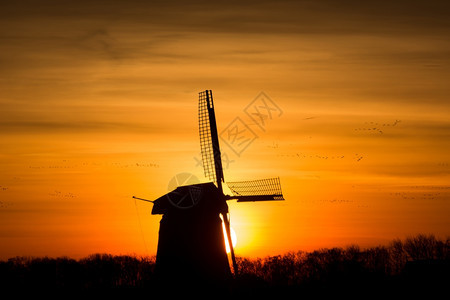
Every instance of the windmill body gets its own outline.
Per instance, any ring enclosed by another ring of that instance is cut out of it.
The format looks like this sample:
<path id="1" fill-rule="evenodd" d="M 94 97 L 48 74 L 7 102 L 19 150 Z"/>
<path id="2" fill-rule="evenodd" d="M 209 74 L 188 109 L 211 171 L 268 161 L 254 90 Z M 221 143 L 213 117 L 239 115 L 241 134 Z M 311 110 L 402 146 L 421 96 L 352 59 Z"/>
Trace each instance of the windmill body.
<path id="1" fill-rule="evenodd" d="M 152 214 L 163 214 L 160 224 L 155 272 L 162 282 L 170 284 L 174 282 L 193 287 L 206 284 L 219 287 L 229 281 L 231 274 L 226 251 L 221 220 L 219 216 L 222 211 L 227 210 L 226 203 L 221 200 L 219 191 L 213 182 L 180 187 L 154 201 Z"/>
<path id="2" fill-rule="evenodd" d="M 199 132 L 204 172 L 210 182 L 179 187 L 154 201 L 152 214 L 163 214 L 160 225 L 156 264 L 156 271 L 159 277 L 167 282 L 188 283 L 192 285 L 200 284 L 219 285 L 226 284 L 232 274 L 231 269 L 236 275 L 238 271 L 230 234 L 230 221 L 227 200 L 248 201 L 260 201 L 283 200 L 279 178 L 226 183 L 234 195 L 224 195 L 222 187 L 224 180 L 220 149 L 211 89 L 199 93 Z M 228 240 L 230 247 L 231 265 L 226 252 L 224 237 Z M 223 232 L 222 220 L 227 233 Z"/>

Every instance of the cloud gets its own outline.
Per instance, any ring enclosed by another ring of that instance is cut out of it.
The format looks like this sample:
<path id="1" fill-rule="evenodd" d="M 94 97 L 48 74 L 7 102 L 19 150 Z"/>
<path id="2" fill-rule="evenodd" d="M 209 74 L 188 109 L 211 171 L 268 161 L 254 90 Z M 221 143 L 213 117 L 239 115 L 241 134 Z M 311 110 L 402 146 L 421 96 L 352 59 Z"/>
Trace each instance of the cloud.
<path id="1" fill-rule="evenodd" d="M 85 133 L 104 132 L 114 132 L 121 133 L 126 132 L 130 133 L 137 132 L 167 132 L 168 127 L 154 123 L 152 124 L 147 123 L 145 124 L 141 124 L 132 122 L 128 123 L 114 122 L 88 121 L 62 121 L 14 121 L 6 122 L 0 121 L 0 128 L 2 133 L 7 134 L 27 133 L 31 134 L 36 133 L 74 133 L 81 132 Z"/>
<path id="2" fill-rule="evenodd" d="M 450 7 L 446 1 L 411 2 L 349 1 L 232 1 L 221 2 L 201 1 L 61 1 L 45 0 L 36 5 L 34 1 L 6 2 L 0 11 L 0 88 L 3 92 L 0 102 L 8 113 L 31 108 L 53 111 L 54 106 L 42 104 L 75 103 L 88 106 L 92 101 L 107 106 L 113 103 L 152 102 L 160 101 L 162 95 L 177 90 L 195 90 L 199 86 L 231 88 L 237 92 L 252 88 L 256 94 L 260 89 L 309 97 L 316 103 L 328 104 L 349 102 L 360 105 L 370 102 L 423 104 L 425 98 L 429 103 L 445 105 L 448 88 L 446 84 L 449 46 L 445 41 L 450 32 L 450 21 L 446 17 Z"/>
<path id="3" fill-rule="evenodd" d="M 199 44 L 194 48 L 201 49 L 201 45 L 221 35 L 246 36 L 265 36 L 269 46 L 272 36 L 282 35 L 295 39 L 316 36 L 366 35 L 391 36 L 447 36 L 450 30 L 450 22 L 445 17 L 450 8 L 445 1 L 433 1 L 424 3 L 407 1 L 384 2 L 374 1 L 342 1 L 338 3 L 331 1 L 230 1 L 223 2 L 195 1 L 186 2 L 182 1 L 88 1 L 66 2 L 47 0 L 35 5 L 33 1 L 9 2 L 3 5 L 0 20 L 1 29 L 0 38 L 5 42 L 0 53 L 0 60 L 4 55 L 26 53 L 32 57 L 45 58 L 46 54 L 50 57 L 73 59 L 75 63 L 89 63 L 94 59 L 144 58 L 140 55 L 165 59 L 168 54 L 163 46 L 188 38 L 196 38 Z M 239 48 L 237 43 L 233 51 L 252 52 L 256 49 Z M 177 49 L 178 56 L 189 48 Z"/>

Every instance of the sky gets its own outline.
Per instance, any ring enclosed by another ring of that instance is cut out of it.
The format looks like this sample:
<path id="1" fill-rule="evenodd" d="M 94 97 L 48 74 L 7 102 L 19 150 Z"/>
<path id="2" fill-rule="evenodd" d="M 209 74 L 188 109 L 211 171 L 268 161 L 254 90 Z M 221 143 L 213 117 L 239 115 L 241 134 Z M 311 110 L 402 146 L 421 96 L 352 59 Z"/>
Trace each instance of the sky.
<path id="1" fill-rule="evenodd" d="M 156 255 L 160 215 L 150 215 L 152 203 L 133 200 L 132 196 L 155 200 L 180 184 L 208 181 L 203 174 L 198 133 L 198 92 L 212 89 L 223 157 L 225 182 L 280 177 L 285 201 L 249 203 L 229 202 L 231 225 L 237 234 L 236 255 L 253 257 L 352 245 L 367 247 L 385 245 L 394 239 L 429 233 L 444 239 L 450 236 L 450 39 L 450 4 L 445 1 L 189 1 L 1 1 L 0 13 L 0 260 L 18 256 L 65 256 L 81 258 L 94 253 Z M 244 135 L 238 144 L 230 132 L 237 127 Z"/>

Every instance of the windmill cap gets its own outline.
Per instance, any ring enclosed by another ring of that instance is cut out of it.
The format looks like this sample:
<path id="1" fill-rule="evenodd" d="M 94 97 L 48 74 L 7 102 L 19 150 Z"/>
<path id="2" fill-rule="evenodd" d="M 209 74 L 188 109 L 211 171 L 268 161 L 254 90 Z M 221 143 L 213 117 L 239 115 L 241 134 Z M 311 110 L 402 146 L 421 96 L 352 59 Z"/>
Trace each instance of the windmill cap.
<path id="1" fill-rule="evenodd" d="M 183 213 L 184 211 L 187 213 L 193 210 L 205 210 L 218 209 L 219 213 L 221 208 L 219 204 L 222 196 L 216 186 L 211 182 L 205 183 L 181 186 L 155 200 L 153 205 L 152 214 L 165 214 L 175 212 Z"/>

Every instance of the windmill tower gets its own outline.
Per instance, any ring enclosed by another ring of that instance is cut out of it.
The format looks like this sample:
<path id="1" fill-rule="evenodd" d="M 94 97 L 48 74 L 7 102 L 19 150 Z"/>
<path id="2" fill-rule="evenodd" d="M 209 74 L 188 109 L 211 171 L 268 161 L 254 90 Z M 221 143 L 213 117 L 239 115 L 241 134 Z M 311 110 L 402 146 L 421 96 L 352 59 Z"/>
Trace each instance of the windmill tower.
<path id="1" fill-rule="evenodd" d="M 232 274 L 232 270 L 236 275 L 238 270 L 231 238 L 230 219 L 227 201 L 232 200 L 239 202 L 284 200 L 279 179 L 277 178 L 226 183 L 233 195 L 224 195 L 223 188 L 224 179 L 213 100 L 211 89 L 199 93 L 199 107 L 198 105 L 200 143 L 204 173 L 211 182 L 181 186 L 153 201 L 152 214 L 163 214 L 160 224 L 159 237 L 156 261 L 156 270 L 162 277 L 166 277 L 170 281 L 177 281 L 190 279 L 194 282 L 205 280 L 214 283 L 226 281 Z M 222 219 L 224 225 L 230 251 L 230 260 L 226 252 L 224 234 L 222 227 Z"/>

